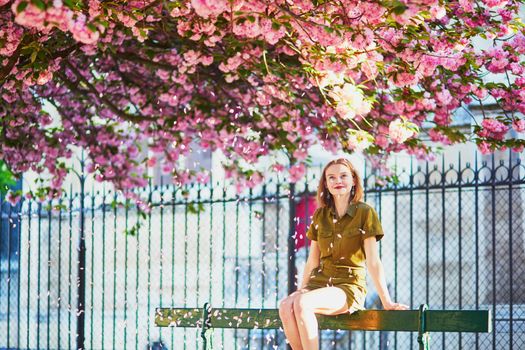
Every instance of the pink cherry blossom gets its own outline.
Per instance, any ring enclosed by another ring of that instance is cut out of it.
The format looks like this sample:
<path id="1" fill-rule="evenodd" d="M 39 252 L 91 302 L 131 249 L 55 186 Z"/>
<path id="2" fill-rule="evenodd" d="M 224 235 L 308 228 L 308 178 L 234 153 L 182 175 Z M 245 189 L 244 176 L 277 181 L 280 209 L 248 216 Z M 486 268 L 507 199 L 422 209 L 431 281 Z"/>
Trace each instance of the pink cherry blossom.
<path id="1" fill-rule="evenodd" d="M 11 190 L 9 190 L 6 195 L 6 200 L 13 206 L 15 206 L 20 201 L 22 197 L 20 193 L 19 192 L 15 192 Z"/>
<path id="2" fill-rule="evenodd" d="M 368 132 L 361 130 L 348 130 L 348 134 L 347 138 L 348 146 L 351 150 L 361 152 L 365 150 L 372 144 L 373 138 Z"/>
<path id="3" fill-rule="evenodd" d="M 393 77 L 393 83 L 395 86 L 402 87 L 417 84 L 418 80 L 419 80 L 415 74 L 413 74 L 406 72 L 402 72 L 395 74 Z"/>
<path id="4" fill-rule="evenodd" d="M 388 138 L 384 135 L 377 135 L 375 139 L 375 144 L 381 148 L 386 149 L 389 143 Z"/>
<path id="5" fill-rule="evenodd" d="M 508 2 L 508 0 L 483 0 L 483 1 L 487 6 L 492 7 L 502 7 L 502 8 L 506 6 Z"/>
<path id="6" fill-rule="evenodd" d="M 197 173 L 196 177 L 196 181 L 199 183 L 204 184 L 209 182 L 210 180 L 210 175 L 207 171 L 205 172 L 201 172 Z"/>
<path id="7" fill-rule="evenodd" d="M 274 169 L 272 170 L 278 173 L 283 172 L 285 170 L 285 166 L 281 164 L 277 163 L 279 164 L 274 164 L 272 168 Z"/>
<path id="8" fill-rule="evenodd" d="M 439 63 L 439 59 L 435 57 L 430 55 L 423 55 L 423 56 L 418 67 L 418 71 L 422 76 L 426 77 L 431 76 L 434 74 L 435 70 Z"/>
<path id="9" fill-rule="evenodd" d="M 495 119 L 483 119 L 482 123 L 481 121 L 482 126 L 490 132 L 495 133 L 503 133 L 507 131 L 508 130 L 508 126 L 507 126 L 501 122 Z"/>
<path id="10" fill-rule="evenodd" d="M 228 10 L 229 6 L 228 5 L 228 1 L 222 0 L 191 0 L 191 4 L 197 14 L 203 18 L 207 18 L 211 16 L 215 16 L 219 15 L 223 12 Z"/>
<path id="11" fill-rule="evenodd" d="M 304 175 L 306 171 L 306 166 L 302 163 L 298 163 L 300 164 L 296 164 L 289 168 L 289 173 L 290 177 L 289 180 L 291 183 L 295 183 L 299 181 Z"/>
<path id="12" fill-rule="evenodd" d="M 512 126 L 515 131 L 520 133 L 525 132 L 525 119 L 517 119 L 512 122 Z"/>
<path id="13" fill-rule="evenodd" d="M 499 48 L 495 48 L 488 52 L 487 59 L 487 68 L 490 72 L 495 73 L 499 73 L 503 72 L 506 67 L 509 63 L 507 56 L 508 54 L 503 50 Z"/>
<path id="14" fill-rule="evenodd" d="M 369 113 L 371 109 L 371 104 L 364 97 L 362 91 L 353 85 L 346 82 L 342 87 L 338 86 L 335 87 L 330 91 L 329 96 L 334 99 L 336 106 L 336 110 L 341 117 L 347 119 L 351 119 L 358 115 L 365 115 Z"/>
<path id="15" fill-rule="evenodd" d="M 303 148 L 304 149 L 298 149 L 294 151 L 293 155 L 296 160 L 301 161 L 305 160 L 308 154 L 307 150 Z"/>
<path id="16" fill-rule="evenodd" d="M 445 135 L 439 132 L 434 129 L 430 129 L 432 130 L 429 130 L 429 136 L 432 141 L 437 142 L 438 142 L 445 145 L 449 145 L 452 143 L 449 138 Z"/>
<path id="17" fill-rule="evenodd" d="M 246 181 L 246 186 L 249 188 L 253 188 L 262 183 L 263 179 L 264 179 L 262 175 L 258 172 L 254 172 L 251 176 L 250 175 Z"/>
<path id="18" fill-rule="evenodd" d="M 482 142 L 478 144 L 478 149 L 481 153 L 485 155 L 488 154 L 493 153 L 493 151 L 491 148 L 489 143 L 484 141 L 482 141 Z"/>
<path id="19" fill-rule="evenodd" d="M 397 120 L 392 121 L 389 126 L 389 135 L 390 137 L 394 142 L 401 143 L 405 142 L 408 138 L 412 137 L 415 133 L 414 131 L 406 127 L 404 122 L 400 119 L 395 119 Z"/>

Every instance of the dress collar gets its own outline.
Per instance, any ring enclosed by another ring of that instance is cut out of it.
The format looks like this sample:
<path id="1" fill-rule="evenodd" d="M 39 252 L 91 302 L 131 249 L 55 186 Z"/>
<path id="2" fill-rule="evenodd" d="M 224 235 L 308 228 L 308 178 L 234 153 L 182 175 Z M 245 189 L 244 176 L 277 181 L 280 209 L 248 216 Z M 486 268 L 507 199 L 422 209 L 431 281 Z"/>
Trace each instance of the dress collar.
<path id="1" fill-rule="evenodd" d="M 358 203 L 351 202 L 348 206 L 346 212 L 346 214 L 350 216 L 351 218 L 355 216 L 357 209 L 357 207 Z M 327 206 L 334 217 L 337 217 L 336 211 L 334 207 L 331 206 Z"/>

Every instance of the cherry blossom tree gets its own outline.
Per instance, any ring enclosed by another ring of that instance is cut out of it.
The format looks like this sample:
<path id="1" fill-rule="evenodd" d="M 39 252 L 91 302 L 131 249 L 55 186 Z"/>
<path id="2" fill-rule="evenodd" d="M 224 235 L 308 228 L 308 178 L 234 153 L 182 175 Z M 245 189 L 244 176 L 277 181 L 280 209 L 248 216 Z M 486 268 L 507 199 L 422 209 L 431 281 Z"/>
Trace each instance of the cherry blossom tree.
<path id="1" fill-rule="evenodd" d="M 58 195 L 68 170 L 64 162 L 78 146 L 89 155 L 88 168 L 100 181 L 112 181 L 121 191 L 146 184 L 145 168 L 159 162 L 165 174 L 171 174 L 176 185 L 192 180 L 207 181 L 206 174 L 189 172 L 180 165 L 180 158 L 197 148 L 222 151 L 228 158 L 227 175 L 236 178 L 240 189 L 261 183 L 264 173 L 246 167 L 279 152 L 289 155 L 289 164 L 274 163 L 271 168 L 279 172 L 288 168 L 292 182 L 304 176 L 308 148 L 318 142 L 328 151 L 363 151 L 380 167 L 384 156 L 401 150 L 425 159 L 433 150 L 421 140 L 425 137 L 442 144 L 475 142 L 482 153 L 508 148 L 521 153 L 525 141 L 514 135 L 525 132 L 525 81 L 524 74 L 525 31 L 519 17 L 521 1 L 505 0 L 450 1 L 422 0 L 353 1 L 259 0 L 123 1 L 35 0 L 0 0 L 0 158 L 15 175 L 29 170 L 52 173 L 48 195 Z M 480 104 L 483 116 L 468 133 L 452 126 L 454 111 L 470 104 Z M 500 112 L 496 118 L 483 113 L 486 105 L 496 106 Z M 488 48 L 480 49 L 475 43 L 484 38 Z M 58 120 L 46 111 L 57 110 Z"/>

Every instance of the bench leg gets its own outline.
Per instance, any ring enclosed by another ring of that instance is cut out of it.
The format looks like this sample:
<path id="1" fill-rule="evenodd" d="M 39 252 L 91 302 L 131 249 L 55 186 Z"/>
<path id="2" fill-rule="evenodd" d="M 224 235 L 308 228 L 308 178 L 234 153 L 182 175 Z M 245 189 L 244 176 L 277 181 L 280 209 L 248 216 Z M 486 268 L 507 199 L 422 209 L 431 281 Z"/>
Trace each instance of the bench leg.
<path id="1" fill-rule="evenodd" d="M 206 330 L 203 334 L 201 331 L 202 345 L 203 343 L 202 348 L 203 350 L 207 350 L 207 345 Z"/>
<path id="2" fill-rule="evenodd" d="M 203 350 L 207 350 L 207 342 L 206 333 L 209 328 L 210 323 L 209 316 L 209 312 L 211 308 L 209 304 L 210 303 L 205 303 L 203 307 L 202 318 L 201 323 L 202 321 L 201 335 L 203 347 L 202 348 Z"/>
<path id="3" fill-rule="evenodd" d="M 429 350 L 429 339 L 430 337 L 428 332 L 417 335 L 418 336 L 419 350 Z"/>
<path id="4" fill-rule="evenodd" d="M 421 304 L 419 310 L 419 315 L 418 334 L 418 338 L 417 338 L 419 345 L 419 350 L 429 350 L 429 338 L 430 338 L 429 334 L 426 330 L 426 312 L 428 308 L 429 307 L 425 304 Z"/>

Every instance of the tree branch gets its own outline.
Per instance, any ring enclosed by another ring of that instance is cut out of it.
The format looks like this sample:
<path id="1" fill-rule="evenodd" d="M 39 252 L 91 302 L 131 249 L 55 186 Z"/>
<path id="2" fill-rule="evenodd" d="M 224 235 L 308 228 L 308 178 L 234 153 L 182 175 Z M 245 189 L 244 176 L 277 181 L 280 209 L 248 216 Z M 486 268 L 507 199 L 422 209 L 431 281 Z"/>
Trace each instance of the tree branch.
<path id="1" fill-rule="evenodd" d="M 137 63 L 141 63 L 149 65 L 160 68 L 172 70 L 177 70 L 180 68 L 179 67 L 171 65 L 171 64 L 159 62 L 155 62 L 151 60 L 141 57 L 135 54 L 126 52 L 125 54 L 117 54 L 112 56 L 118 58 L 125 60 Z"/>
<path id="2" fill-rule="evenodd" d="M 142 116 L 134 115 L 125 112 L 118 108 L 114 103 L 109 100 L 103 95 L 97 91 L 95 87 L 80 73 L 80 71 L 68 61 L 66 61 L 66 65 L 75 75 L 75 76 L 85 84 L 90 92 L 96 96 L 102 102 L 114 113 L 121 118 L 127 121 L 135 123 L 139 123 L 149 119 Z M 67 80 L 67 77 L 62 76 Z"/>

